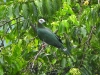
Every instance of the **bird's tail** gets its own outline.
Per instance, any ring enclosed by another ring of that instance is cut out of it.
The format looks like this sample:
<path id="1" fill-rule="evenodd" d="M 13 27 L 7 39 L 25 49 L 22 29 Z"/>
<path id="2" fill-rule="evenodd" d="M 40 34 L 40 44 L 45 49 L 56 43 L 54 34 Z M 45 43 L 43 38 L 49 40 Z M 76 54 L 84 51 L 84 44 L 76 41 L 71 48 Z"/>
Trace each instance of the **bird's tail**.
<path id="1" fill-rule="evenodd" d="M 65 54 L 70 55 L 70 53 L 68 49 L 63 47 L 62 45 L 61 49 Z"/>
<path id="2" fill-rule="evenodd" d="M 69 55 L 70 55 L 70 53 L 67 48 L 63 48 L 63 52 Z"/>

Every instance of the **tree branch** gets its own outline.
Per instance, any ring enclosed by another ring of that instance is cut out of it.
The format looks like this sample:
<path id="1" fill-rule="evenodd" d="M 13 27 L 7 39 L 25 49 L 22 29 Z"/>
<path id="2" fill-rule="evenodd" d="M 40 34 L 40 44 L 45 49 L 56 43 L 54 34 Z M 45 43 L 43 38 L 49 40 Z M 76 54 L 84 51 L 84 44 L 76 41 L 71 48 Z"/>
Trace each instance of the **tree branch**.
<path id="1" fill-rule="evenodd" d="M 0 25 L 0 27 L 1 27 L 7 24 L 7 23 L 11 23 L 10 22 L 19 18 L 23 16 L 21 16 L 17 17 L 12 19 L 13 20 L 5 21 L 5 23 Z M 2 21 L 1 20 L 1 22 L 2 22 Z M 4 21 L 3 20 L 3 22 L 4 22 Z"/>
<path id="2" fill-rule="evenodd" d="M 92 36 L 96 28 L 96 25 L 95 25 L 91 27 L 91 30 L 88 36 L 88 38 L 84 44 L 83 52 L 84 51 L 80 64 L 79 68 L 80 67 L 81 67 L 85 58 L 85 54 L 84 54 L 88 45 L 89 48 L 90 43 L 91 38 L 92 40 Z"/>
<path id="3" fill-rule="evenodd" d="M 34 64 L 38 57 L 43 51 L 45 47 L 42 47 L 42 45 L 40 46 L 39 52 L 33 57 L 28 61 L 26 69 L 22 70 L 22 72 L 25 72 L 28 71 L 30 69 L 31 71 L 34 69 L 34 67 L 35 66 Z M 30 62 L 31 64 L 29 64 Z M 32 61 L 32 64 L 31 61 Z M 33 61 L 32 60 L 33 60 Z"/>

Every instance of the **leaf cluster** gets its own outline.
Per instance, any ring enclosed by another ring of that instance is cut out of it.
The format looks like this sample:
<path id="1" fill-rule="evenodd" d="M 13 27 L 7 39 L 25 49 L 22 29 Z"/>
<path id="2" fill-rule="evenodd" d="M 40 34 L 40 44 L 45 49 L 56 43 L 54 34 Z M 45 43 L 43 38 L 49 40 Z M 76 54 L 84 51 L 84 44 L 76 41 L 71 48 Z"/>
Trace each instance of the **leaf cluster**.
<path id="1" fill-rule="evenodd" d="M 75 1 L 67 0 L 5 0 L 7 1 L 3 0 L 0 3 L 0 75 L 93 75 L 100 74 L 99 70 L 100 70 L 100 19 L 100 4 L 95 3 L 97 2 L 96 0 L 92 1 L 88 1 L 88 4 L 85 5 L 85 2 L 81 2 L 84 0 L 73 0 Z M 44 48 L 42 48 L 42 41 L 40 41 L 36 34 L 36 33 L 33 28 L 32 30 L 31 24 L 33 24 L 35 28 L 37 24 L 37 22 L 39 18 L 43 18 L 45 19 L 47 23 L 46 27 L 50 28 L 54 33 L 55 31 L 57 35 L 59 35 L 62 41 L 64 46 L 70 50 L 71 56 L 73 60 L 73 62 L 70 57 L 65 55 L 65 54 L 58 49 L 54 47 L 48 45 Z"/>

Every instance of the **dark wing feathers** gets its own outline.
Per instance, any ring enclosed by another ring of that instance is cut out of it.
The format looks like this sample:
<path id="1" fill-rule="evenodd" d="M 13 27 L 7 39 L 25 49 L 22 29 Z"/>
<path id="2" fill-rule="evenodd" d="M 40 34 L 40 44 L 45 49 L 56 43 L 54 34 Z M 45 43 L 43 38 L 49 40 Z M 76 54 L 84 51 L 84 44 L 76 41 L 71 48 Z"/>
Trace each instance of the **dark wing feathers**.
<path id="1" fill-rule="evenodd" d="M 55 34 L 57 38 L 59 41 L 59 42 L 63 43 L 62 42 L 59 36 Z"/>
<path id="2" fill-rule="evenodd" d="M 60 38 L 60 36 L 59 36 L 54 33 L 52 34 L 55 34 L 56 38 L 60 41 L 59 42 L 63 43 L 62 42 Z M 44 28 L 46 29 L 52 33 L 52 31 L 48 28 Z"/>

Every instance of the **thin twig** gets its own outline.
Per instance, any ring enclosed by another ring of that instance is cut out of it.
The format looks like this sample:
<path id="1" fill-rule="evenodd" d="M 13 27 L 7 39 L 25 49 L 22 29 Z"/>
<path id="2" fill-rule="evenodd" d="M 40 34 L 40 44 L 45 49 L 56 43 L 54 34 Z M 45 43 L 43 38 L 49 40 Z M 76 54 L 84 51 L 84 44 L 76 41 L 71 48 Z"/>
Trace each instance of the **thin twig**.
<path id="1" fill-rule="evenodd" d="M 54 69 L 53 68 L 52 63 L 51 65 L 49 58 L 47 57 L 49 56 L 46 56 L 49 64 L 50 64 L 50 68 Z"/>
<path id="2" fill-rule="evenodd" d="M 24 72 L 28 71 L 30 67 L 30 64 L 29 63 L 33 60 L 32 64 L 31 65 L 31 69 L 35 68 L 34 67 L 34 64 L 40 54 L 43 52 L 44 48 L 44 47 L 41 46 L 38 53 L 28 61 L 27 66 L 28 67 L 24 70 L 22 71 Z"/>
<path id="3" fill-rule="evenodd" d="M 88 49 L 90 45 L 90 41 L 92 38 L 92 36 L 96 28 L 95 24 L 94 26 L 91 27 L 91 30 L 88 36 L 88 38 L 84 44 L 84 46 L 83 51 L 84 51 L 80 64 L 79 69 L 81 67 L 85 58 L 85 54 L 84 54 L 86 50 L 86 49 L 88 45 Z"/>
<path id="4" fill-rule="evenodd" d="M 44 49 L 44 47 L 42 47 L 40 51 L 39 49 L 39 51 L 35 56 L 33 62 L 32 69 L 34 67 L 34 63 L 38 57 L 42 52 Z"/>
<path id="5" fill-rule="evenodd" d="M 91 28 L 90 35 L 89 33 L 88 38 L 86 42 L 85 43 L 86 46 L 89 46 L 90 45 L 90 41 L 92 37 L 92 35 L 96 28 L 96 26 L 92 26 Z"/>
<path id="6" fill-rule="evenodd" d="M 4 24 L 0 25 L 0 27 L 1 27 L 7 24 L 7 23 L 11 23 L 10 22 L 19 18 L 23 16 L 19 16 L 19 17 L 14 18 L 11 20 L 7 21 L 6 20 Z"/>

